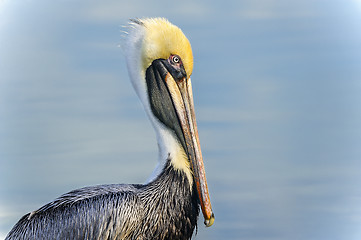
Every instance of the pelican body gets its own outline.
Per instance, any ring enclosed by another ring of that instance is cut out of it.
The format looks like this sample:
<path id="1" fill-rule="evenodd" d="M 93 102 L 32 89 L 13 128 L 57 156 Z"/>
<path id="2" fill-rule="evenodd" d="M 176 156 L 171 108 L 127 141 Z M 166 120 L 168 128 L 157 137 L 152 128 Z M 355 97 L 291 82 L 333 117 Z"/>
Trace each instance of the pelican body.
<path id="1" fill-rule="evenodd" d="M 5 240 L 16 239 L 137 239 L 141 240 L 150 239 L 190 239 L 197 224 L 200 206 L 204 217 L 206 226 L 212 226 L 214 219 L 214 215 L 212 211 L 205 174 L 197 129 L 190 76 L 193 70 L 193 58 L 190 43 L 181 30 L 163 18 L 133 19 L 128 26 L 129 32 L 124 43 L 124 47 L 129 74 L 135 89 L 155 129 L 159 148 L 159 163 L 148 182 L 144 184 L 115 184 L 86 187 L 71 191 L 38 209 L 22 217 L 16 224 L 7 236 Z"/>

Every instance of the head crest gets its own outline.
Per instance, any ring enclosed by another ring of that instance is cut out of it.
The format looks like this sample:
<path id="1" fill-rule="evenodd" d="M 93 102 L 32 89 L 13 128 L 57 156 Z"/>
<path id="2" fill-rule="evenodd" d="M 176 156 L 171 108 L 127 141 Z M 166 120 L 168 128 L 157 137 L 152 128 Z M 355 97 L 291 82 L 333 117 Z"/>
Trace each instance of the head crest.
<path id="1" fill-rule="evenodd" d="M 180 28 L 172 24 L 167 20 L 163 18 L 147 18 L 145 19 L 138 19 L 132 21 L 138 24 L 144 26 L 145 33 L 142 48 L 142 59 L 143 69 L 148 68 L 154 60 L 162 58 L 163 59 L 168 59 L 170 55 L 177 55 L 181 57 L 184 67 L 188 77 L 192 74 L 193 68 L 193 56 L 191 47 L 190 43 L 183 33 Z"/>

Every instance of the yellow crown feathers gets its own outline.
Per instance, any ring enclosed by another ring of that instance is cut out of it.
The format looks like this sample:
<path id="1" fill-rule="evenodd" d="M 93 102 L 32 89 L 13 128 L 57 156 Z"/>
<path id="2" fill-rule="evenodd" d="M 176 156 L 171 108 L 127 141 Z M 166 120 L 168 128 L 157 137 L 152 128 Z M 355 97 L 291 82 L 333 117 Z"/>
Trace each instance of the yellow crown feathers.
<path id="1" fill-rule="evenodd" d="M 143 42 L 142 57 L 143 65 L 144 69 L 148 68 L 154 60 L 162 58 L 163 59 L 168 59 L 171 54 L 180 56 L 182 60 L 188 78 L 192 74 L 193 68 L 193 56 L 191 47 L 190 43 L 180 28 L 172 24 L 167 20 L 163 18 L 149 18 L 145 19 L 140 19 L 136 21 L 144 26 L 145 30 L 145 34 Z"/>

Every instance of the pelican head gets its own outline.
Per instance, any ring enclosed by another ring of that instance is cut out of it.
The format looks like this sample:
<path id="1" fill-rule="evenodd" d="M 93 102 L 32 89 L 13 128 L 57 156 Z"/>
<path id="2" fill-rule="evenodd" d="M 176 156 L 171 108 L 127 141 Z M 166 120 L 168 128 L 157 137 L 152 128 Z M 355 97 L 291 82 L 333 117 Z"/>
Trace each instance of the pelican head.
<path id="1" fill-rule="evenodd" d="M 156 177 L 162 170 L 166 161 L 170 160 L 174 169 L 184 172 L 190 184 L 190 191 L 195 184 L 206 226 L 211 226 L 214 221 L 214 215 L 212 211 L 203 162 L 199 140 L 192 93 L 191 76 L 193 69 L 193 56 L 191 46 L 188 40 L 180 29 L 163 18 L 134 19 L 130 24 L 124 47 L 128 69 L 132 83 L 156 131 L 159 149 L 159 163 L 151 179 Z"/>

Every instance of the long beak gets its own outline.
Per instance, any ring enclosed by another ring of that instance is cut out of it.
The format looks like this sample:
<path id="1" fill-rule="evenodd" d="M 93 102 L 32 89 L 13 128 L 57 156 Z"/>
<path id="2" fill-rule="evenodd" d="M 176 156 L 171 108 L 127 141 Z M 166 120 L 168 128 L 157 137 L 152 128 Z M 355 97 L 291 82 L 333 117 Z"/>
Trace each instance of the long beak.
<path id="1" fill-rule="evenodd" d="M 215 220 L 211 205 L 208 189 L 205 172 L 201 150 L 195 114 L 191 82 L 191 78 L 184 78 L 180 81 L 175 81 L 170 73 L 168 73 L 165 78 L 165 82 L 171 95 L 181 126 L 185 140 L 188 155 L 193 173 L 199 199 L 203 215 L 205 220 L 204 222 L 207 227 L 211 226 Z"/>
<path id="2" fill-rule="evenodd" d="M 207 227 L 211 226 L 214 221 L 214 216 L 211 205 L 200 146 L 194 108 L 191 80 L 184 75 L 180 78 L 174 78 L 171 72 L 173 70 L 167 64 L 166 60 L 159 59 L 153 61 L 152 65 L 146 70 L 146 79 L 151 109 L 154 115 L 164 124 L 175 132 L 186 153 L 187 153 L 197 190 L 199 200 L 205 221 L 204 222 Z"/>

